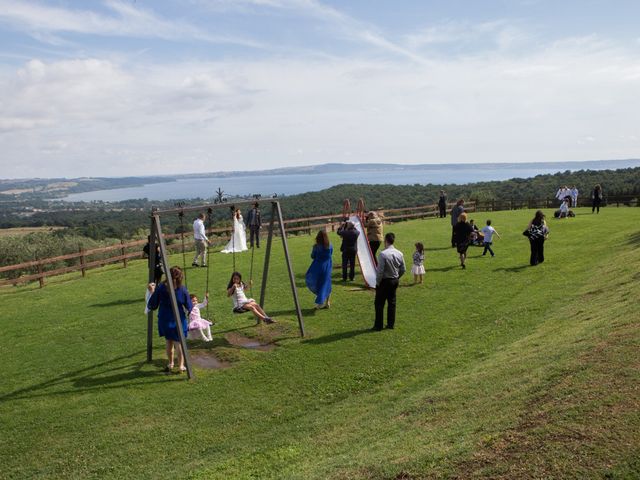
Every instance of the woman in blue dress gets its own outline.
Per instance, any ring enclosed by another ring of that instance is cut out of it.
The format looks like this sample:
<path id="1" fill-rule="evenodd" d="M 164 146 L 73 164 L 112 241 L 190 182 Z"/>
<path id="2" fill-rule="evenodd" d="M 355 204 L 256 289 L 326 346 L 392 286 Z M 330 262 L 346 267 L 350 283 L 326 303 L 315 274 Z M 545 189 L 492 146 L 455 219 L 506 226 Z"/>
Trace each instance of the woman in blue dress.
<path id="1" fill-rule="evenodd" d="M 147 305 L 149 309 L 153 310 L 158 309 L 158 331 L 160 336 L 165 337 L 166 341 L 166 351 L 168 360 L 168 364 L 164 371 L 169 372 L 174 368 L 174 351 L 177 347 L 179 358 L 179 368 L 180 372 L 185 372 L 184 357 L 180 343 L 180 339 L 172 308 L 169 287 L 165 281 L 157 286 L 153 283 L 149 284 L 149 291 L 152 293 Z M 183 284 L 184 276 L 182 270 L 178 267 L 171 267 L 170 273 L 175 289 L 175 293 L 184 337 L 186 338 L 188 326 L 187 321 L 187 316 L 192 308 L 192 304 L 189 293 Z"/>
<path id="2" fill-rule="evenodd" d="M 317 309 L 330 308 L 330 297 L 332 286 L 331 280 L 332 272 L 332 258 L 333 248 L 329 241 L 326 231 L 322 230 L 316 235 L 316 243 L 313 248 L 311 255 L 313 260 L 306 274 L 306 284 L 310 291 L 316 295 L 315 303 Z"/>

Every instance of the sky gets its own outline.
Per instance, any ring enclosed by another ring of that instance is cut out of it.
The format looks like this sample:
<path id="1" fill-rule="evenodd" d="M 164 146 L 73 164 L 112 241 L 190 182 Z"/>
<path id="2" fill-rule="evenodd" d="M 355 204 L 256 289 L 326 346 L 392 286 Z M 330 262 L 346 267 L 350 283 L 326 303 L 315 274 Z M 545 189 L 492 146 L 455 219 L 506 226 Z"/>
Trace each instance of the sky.
<path id="1" fill-rule="evenodd" d="M 0 178 L 152 175 L 271 168 L 338 162 L 442 163 L 575 161 L 640 157 L 640 2 L 634 0 L 161 0 L 0 0 Z"/>

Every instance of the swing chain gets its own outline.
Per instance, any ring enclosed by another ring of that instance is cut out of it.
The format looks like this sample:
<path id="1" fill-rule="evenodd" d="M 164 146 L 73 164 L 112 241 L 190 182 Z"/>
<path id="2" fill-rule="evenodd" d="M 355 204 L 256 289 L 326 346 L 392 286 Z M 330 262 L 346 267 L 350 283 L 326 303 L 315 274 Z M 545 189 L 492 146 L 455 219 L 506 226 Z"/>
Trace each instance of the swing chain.
<path id="1" fill-rule="evenodd" d="M 207 249 L 206 284 L 205 295 L 209 293 L 210 266 L 210 249 L 211 251 L 210 244 Z M 212 218 L 213 210 L 210 206 L 207 211 L 207 218 L 208 228 L 210 232 L 212 228 Z M 209 305 L 212 299 L 208 299 L 206 309 L 206 314 L 208 319 L 214 324 L 216 323 L 212 313 L 211 315 L 210 312 Z"/>
<path id="2" fill-rule="evenodd" d="M 233 272 L 237 271 L 236 268 L 236 262 L 235 253 L 236 255 L 235 246 L 235 219 L 236 221 L 235 214 L 235 207 L 233 204 L 230 208 L 232 216 L 232 252 Z"/>
<path id="3" fill-rule="evenodd" d="M 181 249 L 182 253 L 183 264 L 183 268 L 184 282 L 186 287 L 188 288 L 187 277 L 187 273 L 186 256 L 185 249 L 184 226 L 184 211 L 181 209 L 178 215 L 180 222 Z"/>

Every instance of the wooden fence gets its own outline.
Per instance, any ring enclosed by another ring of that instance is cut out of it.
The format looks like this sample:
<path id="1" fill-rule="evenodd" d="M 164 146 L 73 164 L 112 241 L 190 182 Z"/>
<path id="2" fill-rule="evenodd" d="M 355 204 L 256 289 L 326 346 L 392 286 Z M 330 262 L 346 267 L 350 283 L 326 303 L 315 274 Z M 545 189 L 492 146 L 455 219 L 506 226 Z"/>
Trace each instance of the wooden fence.
<path id="1" fill-rule="evenodd" d="M 85 250 L 81 248 L 76 252 L 49 258 L 36 258 L 32 261 L 0 267 L 0 282 L 0 286 L 15 285 L 35 281 L 43 288 L 46 284 L 46 278 L 74 272 L 81 272 L 82 277 L 86 276 L 87 270 L 121 262 L 124 269 L 129 261 L 143 258 L 142 246 L 146 244 L 145 239 L 127 242 L 122 241 L 118 244 Z M 342 214 L 336 214 L 290 219 L 284 221 L 288 235 L 310 234 L 322 228 L 334 232 L 343 220 Z M 385 222 L 390 222 L 420 218 L 431 218 L 437 216 L 437 205 L 427 205 L 384 210 L 380 210 Z M 190 231 L 183 235 L 179 233 L 165 234 L 168 249 L 173 253 L 182 251 L 183 240 L 185 250 L 191 251 L 194 246 L 193 236 Z M 233 230 L 229 227 L 213 228 L 206 230 L 213 245 L 225 244 L 231 236 Z M 472 203 L 469 207 L 474 208 Z"/>
<path id="2" fill-rule="evenodd" d="M 558 209 L 560 205 L 559 199 L 554 198 L 536 198 L 532 199 L 515 199 L 498 201 L 494 199 L 483 200 L 479 199 L 474 200 L 478 211 L 494 211 L 505 210 L 528 209 Z M 640 206 L 639 200 L 640 195 L 611 195 L 604 198 L 600 206 Z M 591 207 L 593 200 L 587 195 L 585 196 L 578 196 L 578 207 Z"/>
<path id="3" fill-rule="evenodd" d="M 0 286 L 14 285 L 35 281 L 42 287 L 46 285 L 45 278 L 75 272 L 81 272 L 82 277 L 86 276 L 87 270 L 121 262 L 123 267 L 127 267 L 130 260 L 143 258 L 142 247 L 147 241 L 138 240 L 85 250 L 79 247 L 78 252 L 47 258 L 36 258 L 32 261 L 0 267 L 0 275 L 8 278 L 0 278 Z M 490 200 L 475 200 L 464 204 L 467 212 L 544 208 L 558 208 L 557 199 L 538 199 L 502 201 Z M 334 232 L 343 220 L 342 213 L 329 215 L 290 219 L 284 221 L 288 235 L 310 234 L 322 228 Z M 386 223 L 414 219 L 435 218 L 439 215 L 436 203 L 427 205 L 379 210 Z M 638 206 L 638 195 L 607 196 L 601 205 L 623 205 Z M 232 234 L 231 226 L 206 230 L 214 245 L 226 243 Z M 165 234 L 166 245 L 172 253 L 182 251 L 183 235 L 178 234 Z M 184 235 L 184 249 L 193 250 L 192 233 L 187 231 Z M 591 199 L 579 197 L 579 206 L 591 206 Z M 447 212 L 452 208 L 453 203 L 448 203 Z"/>

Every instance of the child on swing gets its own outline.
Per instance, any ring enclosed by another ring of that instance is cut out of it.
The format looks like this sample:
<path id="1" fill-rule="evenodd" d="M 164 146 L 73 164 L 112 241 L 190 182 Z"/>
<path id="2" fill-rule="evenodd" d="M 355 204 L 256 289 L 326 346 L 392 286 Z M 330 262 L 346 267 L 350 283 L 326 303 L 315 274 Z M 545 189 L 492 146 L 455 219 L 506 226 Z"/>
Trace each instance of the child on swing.
<path id="1" fill-rule="evenodd" d="M 233 272 L 227 288 L 227 295 L 233 299 L 233 309 L 234 313 L 252 312 L 254 316 L 258 319 L 258 322 L 263 321 L 268 324 L 275 323 L 275 320 L 269 317 L 255 300 L 251 298 L 247 298 L 244 292 L 247 286 L 242 280 L 242 275 L 238 272 Z"/>
<path id="2" fill-rule="evenodd" d="M 208 291 L 203 302 L 199 303 L 196 294 L 191 294 L 190 296 L 193 307 L 189 314 L 188 338 L 194 340 L 202 339 L 207 342 L 212 341 L 211 328 L 212 322 L 202 318 L 200 310 L 208 305 L 209 297 Z"/>

